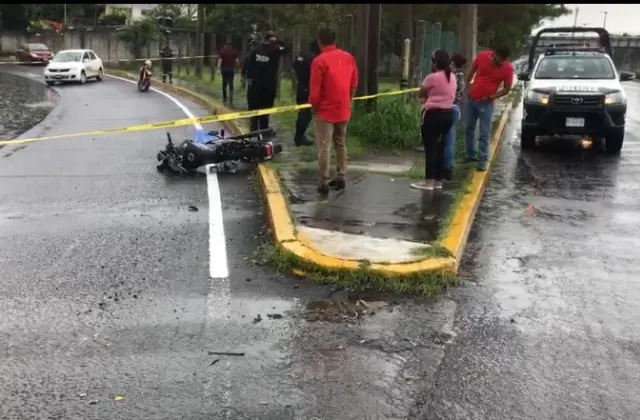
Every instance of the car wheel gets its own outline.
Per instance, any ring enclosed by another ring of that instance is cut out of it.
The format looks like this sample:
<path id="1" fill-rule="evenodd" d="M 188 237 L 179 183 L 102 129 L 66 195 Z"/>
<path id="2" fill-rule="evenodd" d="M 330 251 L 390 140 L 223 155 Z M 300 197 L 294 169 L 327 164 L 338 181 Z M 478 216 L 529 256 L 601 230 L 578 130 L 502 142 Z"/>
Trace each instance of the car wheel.
<path id="1" fill-rule="evenodd" d="M 103 70 L 101 67 L 98 72 L 98 76 L 97 74 L 96 79 L 98 81 L 103 81 Z"/>
<path id="2" fill-rule="evenodd" d="M 535 141 L 537 136 L 535 132 L 522 126 L 520 141 L 521 149 L 525 150 L 529 150 L 534 149 L 536 144 Z"/>
<path id="3" fill-rule="evenodd" d="M 624 128 L 622 129 L 618 129 L 614 131 L 607 134 L 605 138 L 605 151 L 611 154 L 615 154 L 620 152 L 622 148 L 624 140 Z"/>
<path id="4" fill-rule="evenodd" d="M 80 82 L 81 84 L 85 84 L 87 80 L 86 74 L 84 70 L 81 73 L 80 78 Z"/>

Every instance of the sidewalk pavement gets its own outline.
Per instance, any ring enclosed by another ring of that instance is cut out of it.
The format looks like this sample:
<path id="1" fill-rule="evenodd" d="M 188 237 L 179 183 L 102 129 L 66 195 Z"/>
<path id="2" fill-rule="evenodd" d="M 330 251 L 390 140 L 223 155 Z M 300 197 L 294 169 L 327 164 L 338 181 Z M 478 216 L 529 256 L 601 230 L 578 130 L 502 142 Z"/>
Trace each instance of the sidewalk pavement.
<path id="1" fill-rule="evenodd" d="M 423 191 L 411 189 L 407 173 L 421 171 L 422 154 L 414 152 L 399 156 L 378 156 L 349 163 L 346 190 L 330 193 L 328 199 L 319 201 L 317 193 L 317 179 L 315 167 L 298 168 L 281 165 L 278 172 L 286 192 L 289 207 L 296 229 L 304 238 L 306 244 L 322 254 L 342 259 L 397 264 L 407 263 L 441 254 L 434 245 L 441 235 L 447 231 L 452 209 L 464 178 L 475 169 L 458 165 L 461 177 L 445 184 L 442 191 Z M 507 105 L 506 100 L 496 105 L 495 119 L 499 119 Z"/>

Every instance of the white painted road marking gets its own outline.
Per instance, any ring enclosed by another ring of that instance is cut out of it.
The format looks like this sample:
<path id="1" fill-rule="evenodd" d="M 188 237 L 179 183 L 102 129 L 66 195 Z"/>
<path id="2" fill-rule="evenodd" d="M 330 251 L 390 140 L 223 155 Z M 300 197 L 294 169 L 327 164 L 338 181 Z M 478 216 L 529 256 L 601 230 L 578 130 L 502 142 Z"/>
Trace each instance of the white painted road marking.
<path id="1" fill-rule="evenodd" d="M 209 269 L 210 281 L 207 299 L 207 319 L 226 322 L 230 312 L 230 290 L 229 273 L 226 248 L 226 238 L 224 232 L 221 198 L 219 183 L 216 170 L 212 174 L 210 165 L 207 165 L 206 171 L 209 206 Z M 226 361 L 225 376 L 222 392 L 223 406 L 225 410 L 224 419 L 230 418 L 231 396 L 230 390 L 231 386 L 230 374 L 231 370 L 230 361 Z M 187 117 L 193 119 L 195 129 L 203 129 L 188 108 L 174 97 L 162 91 L 152 88 L 151 90 L 162 95 L 170 100 L 184 112 Z M 204 384 L 205 392 L 205 400 L 211 403 L 215 400 L 216 394 L 221 391 L 214 386 L 213 381 L 208 381 Z M 106 75 L 110 77 L 137 85 L 137 82 L 116 76 Z"/>
<path id="2" fill-rule="evenodd" d="M 226 247 L 226 238 L 224 232 L 221 198 L 218 178 L 215 170 L 212 174 L 208 165 L 206 171 L 209 206 L 209 274 L 211 278 L 226 279 L 226 287 L 222 287 L 225 292 L 229 290 L 228 278 L 229 274 Z M 188 108 L 174 97 L 160 90 L 151 87 L 150 89 L 154 92 L 162 95 L 171 101 L 182 110 L 187 117 L 194 120 L 193 124 L 196 129 L 202 129 L 202 127 Z M 116 76 L 110 75 L 106 75 L 112 78 L 128 82 L 137 85 L 137 82 Z"/>

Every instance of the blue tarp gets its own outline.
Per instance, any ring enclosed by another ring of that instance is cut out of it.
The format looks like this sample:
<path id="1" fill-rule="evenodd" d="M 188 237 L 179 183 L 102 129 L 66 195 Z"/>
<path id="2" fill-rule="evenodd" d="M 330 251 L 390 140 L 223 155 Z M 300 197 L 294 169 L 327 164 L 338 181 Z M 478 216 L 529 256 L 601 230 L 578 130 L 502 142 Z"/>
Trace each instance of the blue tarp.
<path id="1" fill-rule="evenodd" d="M 214 135 L 210 135 L 210 133 L 218 133 L 215 131 L 205 131 L 205 130 L 201 128 L 202 129 L 196 129 L 196 132 L 194 136 L 194 142 L 198 144 L 206 144 L 219 140 L 219 138 L 218 137 Z"/>

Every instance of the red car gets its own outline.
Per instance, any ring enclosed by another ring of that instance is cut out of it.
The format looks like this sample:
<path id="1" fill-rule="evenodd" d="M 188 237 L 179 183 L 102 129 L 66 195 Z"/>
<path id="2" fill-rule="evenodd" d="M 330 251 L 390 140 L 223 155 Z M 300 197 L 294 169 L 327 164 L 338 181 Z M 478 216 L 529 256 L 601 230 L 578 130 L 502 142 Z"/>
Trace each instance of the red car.
<path id="1" fill-rule="evenodd" d="M 16 52 L 17 60 L 21 63 L 33 64 L 37 63 L 46 64 L 50 61 L 53 56 L 53 52 L 49 50 L 47 46 L 41 43 L 25 43 L 27 44 L 20 45 Z"/>

